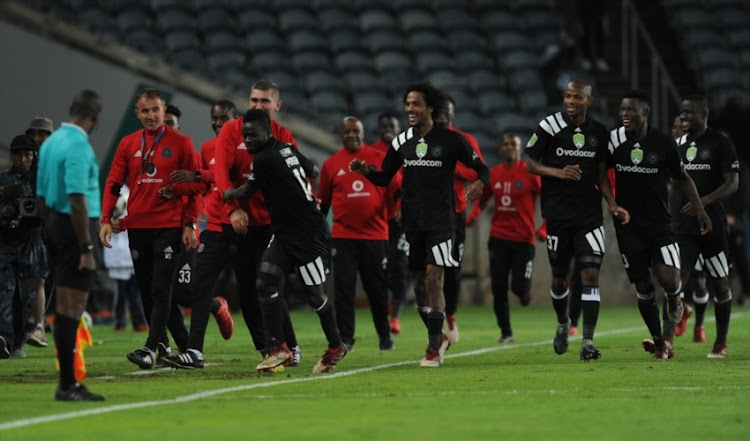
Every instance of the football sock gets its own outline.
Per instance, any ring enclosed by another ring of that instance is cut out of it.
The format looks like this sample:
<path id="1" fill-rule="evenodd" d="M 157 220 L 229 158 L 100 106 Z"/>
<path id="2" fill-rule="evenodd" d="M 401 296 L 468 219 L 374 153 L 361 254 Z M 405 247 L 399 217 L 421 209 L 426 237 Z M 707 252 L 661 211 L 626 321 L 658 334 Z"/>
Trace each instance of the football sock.
<path id="1" fill-rule="evenodd" d="M 53 331 L 58 360 L 60 365 L 60 388 L 66 390 L 74 386 L 76 382 L 74 372 L 74 354 L 76 343 L 76 335 L 79 321 L 57 313 L 55 316 Z"/>
<path id="2" fill-rule="evenodd" d="M 598 319 L 600 304 L 599 286 L 584 286 L 581 295 L 581 307 L 583 314 L 583 330 L 582 339 L 593 339 L 594 334 Z"/>
<path id="3" fill-rule="evenodd" d="M 709 299 L 709 291 L 704 289 L 703 293 L 694 292 L 693 295 L 694 304 L 695 320 L 695 327 L 702 327 L 704 323 L 705 314 Z"/>
<path id="4" fill-rule="evenodd" d="M 418 311 L 421 318 L 426 327 L 429 327 L 427 319 L 427 312 L 428 314 L 430 308 L 428 307 L 418 307 Z"/>
<path id="5" fill-rule="evenodd" d="M 563 293 L 557 294 L 551 288 L 550 293 L 552 300 L 553 306 L 557 316 L 558 323 L 567 323 L 568 320 L 567 307 L 569 291 L 567 288 Z"/>
<path id="6" fill-rule="evenodd" d="M 284 343 L 283 322 L 283 308 L 281 304 L 281 300 L 277 291 L 267 299 L 261 300 L 261 305 L 264 323 L 269 333 L 269 339 L 267 343 L 268 348 L 278 346 Z"/>
<path id="7" fill-rule="evenodd" d="M 332 304 L 326 298 L 323 305 L 316 310 L 316 312 L 319 316 L 321 326 L 328 342 L 329 348 L 338 348 L 342 344 L 336 323 L 335 312 Z"/>
<path id="8" fill-rule="evenodd" d="M 662 337 L 662 332 L 658 306 L 656 305 L 654 292 L 652 291 L 651 293 L 643 294 L 638 293 L 638 305 L 639 311 L 651 335 L 654 339 Z"/>
<path id="9" fill-rule="evenodd" d="M 429 308 L 429 310 L 426 314 L 426 318 L 428 333 L 429 348 L 437 350 L 439 348 L 441 343 L 443 331 L 442 330 L 445 317 L 445 312 L 438 308 Z"/>
<path id="10" fill-rule="evenodd" d="M 714 305 L 716 322 L 716 341 L 719 343 L 726 343 L 728 333 L 731 311 L 731 292 L 729 298 L 721 303 L 715 303 Z"/>
<path id="11" fill-rule="evenodd" d="M 298 346 L 296 336 L 289 311 L 288 304 L 286 300 L 282 300 L 282 306 L 284 319 L 283 324 L 283 331 L 288 347 L 291 348 Z"/>

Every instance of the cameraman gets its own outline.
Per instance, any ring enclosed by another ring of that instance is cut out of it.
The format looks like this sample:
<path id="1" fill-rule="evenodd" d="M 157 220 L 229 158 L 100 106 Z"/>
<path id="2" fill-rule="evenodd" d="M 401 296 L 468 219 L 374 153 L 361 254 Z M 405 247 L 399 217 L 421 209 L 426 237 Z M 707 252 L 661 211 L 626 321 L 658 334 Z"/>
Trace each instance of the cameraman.
<path id="1" fill-rule="evenodd" d="M 13 139 L 10 148 L 11 169 L 0 172 L 0 358 L 25 357 L 23 346 L 26 340 L 25 326 L 31 314 L 31 303 L 37 291 L 38 282 L 41 275 L 43 257 L 42 224 L 36 200 L 36 174 L 38 143 L 29 135 L 19 135 Z"/>

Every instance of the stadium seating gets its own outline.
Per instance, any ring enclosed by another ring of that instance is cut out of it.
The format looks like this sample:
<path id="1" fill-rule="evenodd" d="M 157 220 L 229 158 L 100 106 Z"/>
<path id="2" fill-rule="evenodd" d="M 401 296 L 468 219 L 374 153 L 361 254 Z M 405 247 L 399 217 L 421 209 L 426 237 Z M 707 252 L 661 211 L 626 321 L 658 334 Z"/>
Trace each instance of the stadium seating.
<path id="1" fill-rule="evenodd" d="M 413 81 L 430 80 L 450 93 L 457 103 L 457 123 L 476 133 L 494 152 L 501 125 L 494 123 L 498 114 L 535 114 L 547 109 L 537 62 L 545 44 L 555 39 L 559 20 L 549 0 L 475 0 L 469 3 L 456 0 L 391 0 L 384 2 L 353 0 L 344 3 L 333 0 L 276 0 L 267 3 L 254 0 L 190 0 L 30 0 L 44 12 L 74 22 L 93 33 L 110 38 L 207 79 L 224 81 L 226 89 L 244 91 L 254 79 L 265 76 L 280 84 L 286 111 L 310 118 L 318 118 L 328 125 L 335 114 L 360 114 L 374 125 L 374 118 L 385 110 L 400 113 L 403 89 Z M 721 19 L 717 12 L 712 26 L 701 32 L 704 38 L 688 38 L 686 44 L 689 48 L 719 50 L 724 37 L 716 25 Z M 722 23 L 739 29 L 726 44 L 739 50 L 749 49 L 750 31 L 744 29 L 744 15 L 730 18 L 726 12 Z M 676 22 L 692 24 L 706 22 L 697 17 L 698 6 L 691 4 Z M 737 78 L 723 73 L 710 78 L 715 87 L 724 88 Z M 712 63 L 718 56 L 710 51 L 696 52 L 696 63 Z M 717 0 L 723 9 L 736 10 L 737 2 Z M 750 64 L 749 56 L 733 61 L 744 66 Z M 528 116 L 515 121 L 529 124 Z"/>

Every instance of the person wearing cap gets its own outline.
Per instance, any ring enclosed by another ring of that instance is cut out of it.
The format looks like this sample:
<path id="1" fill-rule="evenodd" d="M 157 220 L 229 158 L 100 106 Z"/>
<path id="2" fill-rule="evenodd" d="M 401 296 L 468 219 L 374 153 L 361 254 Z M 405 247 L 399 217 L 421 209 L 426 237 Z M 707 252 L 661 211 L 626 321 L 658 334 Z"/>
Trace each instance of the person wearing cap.
<path id="1" fill-rule="evenodd" d="M 53 120 L 47 117 L 34 117 L 31 121 L 25 133 L 27 135 L 33 138 L 39 146 L 51 135 L 54 130 Z"/>
<path id="2" fill-rule="evenodd" d="M 49 270 L 45 251 L 42 263 L 43 264 L 42 271 L 37 290 L 37 294 L 32 301 L 32 328 L 28 334 L 27 341 L 29 345 L 39 347 L 48 347 L 48 341 L 45 330 L 44 318 L 46 302 L 45 283 L 49 275 Z M 44 117 L 33 117 L 25 134 L 33 138 L 39 146 L 51 135 L 54 130 L 52 118 Z"/>
<path id="3" fill-rule="evenodd" d="M 90 230 L 90 217 L 96 218 L 101 214 L 98 161 L 89 140 L 89 135 L 98 125 L 102 102 L 98 94 L 91 90 L 83 90 L 75 96 L 69 108 L 70 120 L 53 133 L 44 144 L 54 146 L 40 151 L 37 179 L 37 194 L 44 205 L 40 205 L 45 222 L 45 238 L 50 260 L 54 265 L 54 276 L 56 287 L 56 311 L 54 323 L 54 338 L 60 370 L 58 388 L 55 394 L 56 401 L 102 401 L 105 397 L 91 392 L 75 378 L 74 359 L 77 329 L 86 306 L 97 264 L 93 252 L 92 236 Z"/>
<path id="4" fill-rule="evenodd" d="M 11 168 L 0 173 L 0 358 L 25 358 L 25 353 L 23 347 L 26 342 L 26 323 L 31 315 L 31 302 L 36 295 L 39 278 L 41 277 L 43 248 L 42 233 L 42 223 L 38 213 L 36 201 L 36 185 L 34 181 L 38 144 L 31 136 L 19 135 L 12 140 L 10 147 Z"/>

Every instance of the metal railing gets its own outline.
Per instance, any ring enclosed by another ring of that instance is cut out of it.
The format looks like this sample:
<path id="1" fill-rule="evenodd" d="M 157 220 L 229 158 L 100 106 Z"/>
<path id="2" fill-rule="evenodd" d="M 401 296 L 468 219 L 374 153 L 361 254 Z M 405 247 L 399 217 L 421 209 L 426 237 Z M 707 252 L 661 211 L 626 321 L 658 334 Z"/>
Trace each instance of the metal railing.
<path id="1" fill-rule="evenodd" d="M 622 75 L 630 81 L 631 89 L 642 89 L 648 91 L 651 96 L 651 122 L 663 130 L 670 130 L 676 111 L 680 107 L 681 97 L 658 51 L 631 0 L 622 0 L 621 7 L 621 39 Z M 641 79 L 639 70 L 643 63 L 648 63 L 649 69 L 650 85 L 648 89 L 644 88 L 645 81 Z"/>

